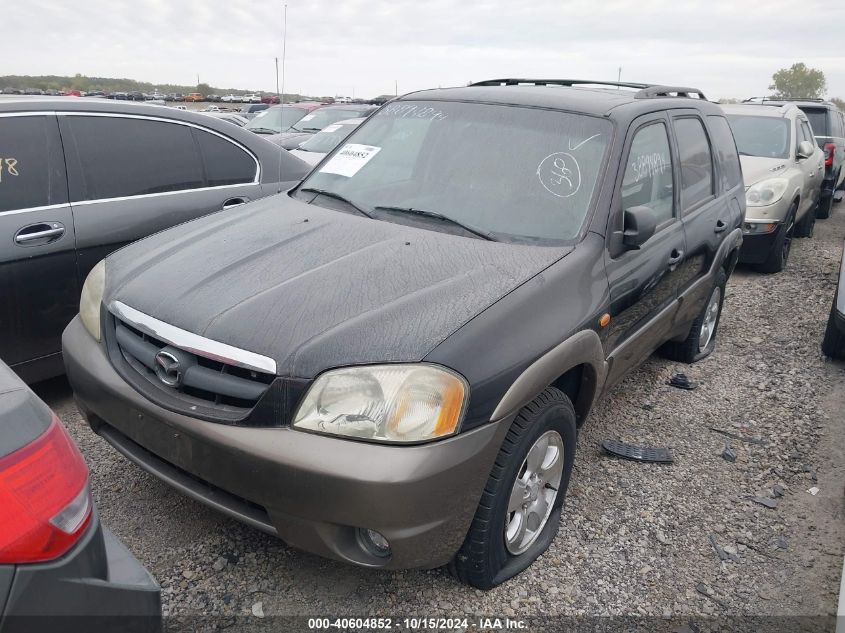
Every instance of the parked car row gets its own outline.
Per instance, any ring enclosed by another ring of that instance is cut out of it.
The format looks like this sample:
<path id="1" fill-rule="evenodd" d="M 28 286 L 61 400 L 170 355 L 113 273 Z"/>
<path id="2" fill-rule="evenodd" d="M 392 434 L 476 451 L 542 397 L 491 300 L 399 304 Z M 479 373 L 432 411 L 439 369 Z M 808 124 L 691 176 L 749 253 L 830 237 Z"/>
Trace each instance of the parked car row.
<path id="1" fill-rule="evenodd" d="M 576 434 L 600 398 L 655 351 L 685 364 L 704 359 L 715 349 L 727 282 L 741 259 L 772 273 L 786 265 L 792 236 L 811 236 L 828 180 L 837 187 L 835 125 L 820 133 L 803 105 L 762 103 L 720 108 L 696 89 L 629 83 L 504 79 L 409 94 L 376 108 L 311 102 L 268 106 L 241 129 L 217 118 L 227 113 L 152 112 L 150 106 L 76 101 L 51 104 L 0 103 L 0 155 L 14 156 L 15 175 L 0 180 L 0 229 L 13 237 L 0 251 L 2 294 L 13 299 L 1 317 L 0 355 L 29 381 L 55 374 L 62 359 L 81 412 L 92 429 L 134 463 L 186 494 L 297 547 L 356 565 L 390 569 L 447 566 L 458 580 L 486 590 L 516 576 L 546 550 L 555 538 L 575 457 Z M 845 311 L 836 301 L 831 314 L 835 326 Z"/>

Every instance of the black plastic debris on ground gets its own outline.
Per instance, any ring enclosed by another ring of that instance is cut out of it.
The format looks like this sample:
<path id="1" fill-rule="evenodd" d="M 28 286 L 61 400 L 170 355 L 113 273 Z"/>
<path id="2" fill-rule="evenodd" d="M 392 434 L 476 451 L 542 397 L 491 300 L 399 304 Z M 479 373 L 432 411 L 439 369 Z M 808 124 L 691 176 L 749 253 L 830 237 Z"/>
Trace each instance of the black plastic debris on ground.
<path id="1" fill-rule="evenodd" d="M 778 500 L 765 497 L 756 496 L 748 498 L 753 502 L 759 504 L 771 509 L 776 509 L 778 506 Z"/>
<path id="2" fill-rule="evenodd" d="M 718 543 L 714 534 L 709 534 L 709 540 L 721 561 L 731 560 L 735 562 L 740 562 L 740 557 L 736 554 L 732 554 L 725 551 Z"/>
<path id="3" fill-rule="evenodd" d="M 674 459 L 670 450 L 666 448 L 642 447 L 626 443 L 616 440 L 604 440 L 601 445 L 604 450 L 609 454 L 631 460 L 642 462 L 657 463 L 673 463 Z"/>
<path id="4" fill-rule="evenodd" d="M 725 448 L 721 455 L 726 461 L 731 462 L 735 462 L 737 458 L 736 452 L 731 448 L 730 444 L 726 444 Z"/>
<path id="5" fill-rule="evenodd" d="M 698 386 L 689 381 L 688 377 L 683 373 L 677 373 L 666 383 L 669 385 L 680 389 L 689 390 L 693 390 Z"/>

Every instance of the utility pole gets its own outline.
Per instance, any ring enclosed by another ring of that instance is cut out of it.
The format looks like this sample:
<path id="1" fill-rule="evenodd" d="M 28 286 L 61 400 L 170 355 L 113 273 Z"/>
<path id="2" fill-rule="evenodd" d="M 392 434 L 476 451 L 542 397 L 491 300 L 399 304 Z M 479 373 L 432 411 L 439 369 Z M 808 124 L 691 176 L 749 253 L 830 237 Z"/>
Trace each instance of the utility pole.
<path id="1" fill-rule="evenodd" d="M 275 59 L 276 85 L 276 91 L 277 97 L 280 97 L 279 80 L 279 60 L 277 56 Z"/>
<path id="2" fill-rule="evenodd" d="M 281 91 L 280 102 L 284 104 L 285 76 L 285 70 L 286 48 L 286 39 L 287 21 L 286 17 L 287 13 L 287 4 L 284 4 L 283 31 L 283 43 L 282 66 L 282 72 Z"/>
<path id="3" fill-rule="evenodd" d="M 197 74 L 197 86 L 199 86 L 200 82 L 200 76 L 201 75 Z"/>
<path id="4" fill-rule="evenodd" d="M 395 96 L 398 96 L 398 80 L 395 80 Z"/>
<path id="5" fill-rule="evenodd" d="M 621 82 L 621 77 L 622 67 L 620 67 L 619 66 L 618 71 L 617 83 Z M 617 89 L 619 89 L 619 86 L 617 86 Z"/>

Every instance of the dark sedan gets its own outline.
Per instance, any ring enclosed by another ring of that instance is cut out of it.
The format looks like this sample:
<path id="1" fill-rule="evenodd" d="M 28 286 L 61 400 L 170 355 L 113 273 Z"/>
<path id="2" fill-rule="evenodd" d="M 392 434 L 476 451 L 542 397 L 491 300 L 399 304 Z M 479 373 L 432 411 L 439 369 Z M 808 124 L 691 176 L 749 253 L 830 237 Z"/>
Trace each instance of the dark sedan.
<path id="1" fill-rule="evenodd" d="M 160 587 L 146 570 L 111 532 L 101 524 L 92 500 L 85 461 L 59 419 L 5 364 L 0 361 L 0 629 L 4 633 L 42 631 L 160 631 Z"/>
<path id="2" fill-rule="evenodd" d="M 0 236 L 0 320 L 0 356 L 29 383 L 63 373 L 60 337 L 63 329 L 76 313 L 82 282 L 95 263 L 120 246 L 185 221 L 287 189 L 307 173 L 309 166 L 261 137 L 214 117 L 151 105 L 110 101 L 67 100 L 9 101 L 0 105 Z"/>

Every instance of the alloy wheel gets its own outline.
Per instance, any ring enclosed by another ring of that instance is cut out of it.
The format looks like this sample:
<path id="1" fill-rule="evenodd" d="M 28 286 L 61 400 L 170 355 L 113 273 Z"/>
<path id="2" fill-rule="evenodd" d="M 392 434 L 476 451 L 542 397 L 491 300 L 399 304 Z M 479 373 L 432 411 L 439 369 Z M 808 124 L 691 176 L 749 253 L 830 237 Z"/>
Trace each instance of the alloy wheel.
<path id="1" fill-rule="evenodd" d="M 555 499 L 562 479 L 564 456 L 563 440 L 557 431 L 547 431 L 536 440 L 529 450 L 519 470 L 510 495 L 504 532 L 506 547 L 511 554 L 518 555 L 526 551 L 536 540 L 544 528 L 552 511 Z"/>

